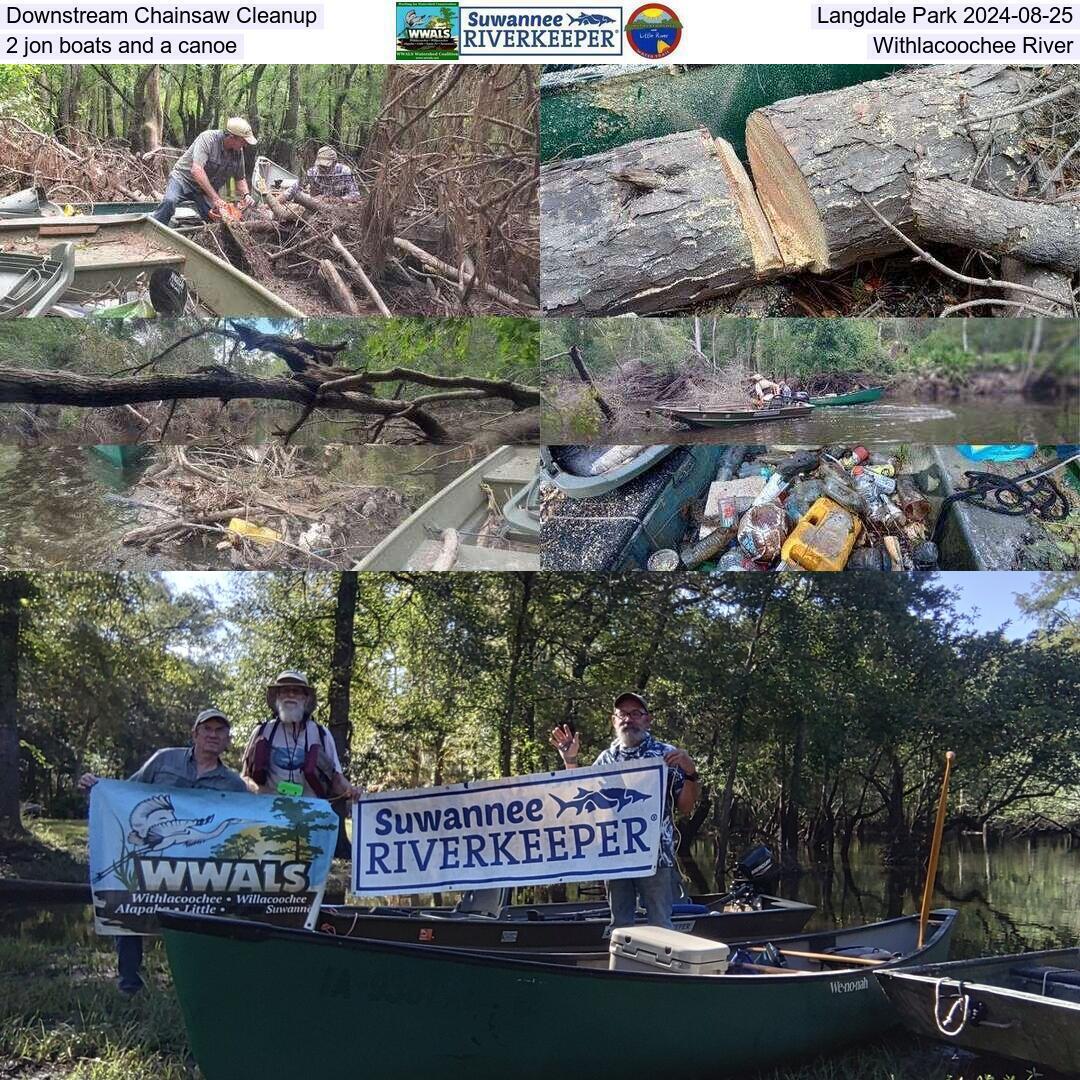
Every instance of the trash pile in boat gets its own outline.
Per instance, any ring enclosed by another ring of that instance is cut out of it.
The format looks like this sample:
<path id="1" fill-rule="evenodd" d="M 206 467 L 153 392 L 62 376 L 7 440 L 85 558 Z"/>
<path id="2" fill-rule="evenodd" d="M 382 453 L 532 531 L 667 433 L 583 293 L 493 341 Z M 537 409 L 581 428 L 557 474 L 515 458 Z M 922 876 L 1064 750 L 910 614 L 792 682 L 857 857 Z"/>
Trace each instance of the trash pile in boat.
<path id="1" fill-rule="evenodd" d="M 435 65 L 417 69 L 388 69 L 383 109 L 374 124 L 372 137 L 353 170 L 360 188 L 360 197 L 335 198 L 301 192 L 290 202 L 255 183 L 261 202 L 254 220 L 226 221 L 206 228 L 201 242 L 280 294 L 283 282 L 308 286 L 327 310 L 349 314 L 428 313 L 438 315 L 477 313 L 536 315 L 539 309 L 539 220 L 536 167 L 538 98 L 535 83 L 524 66 L 508 75 L 498 67 L 449 68 Z"/>
<path id="2" fill-rule="evenodd" d="M 893 571 L 932 570 L 940 567 L 939 534 L 934 523 L 942 514 L 902 471 L 902 454 L 841 446 L 787 454 L 756 447 L 732 446 L 726 449 L 715 479 L 691 508 L 691 524 L 678 551 L 664 548 L 649 556 L 648 570 L 696 568 L 724 571 L 799 570 L 839 571 L 856 569 Z M 1065 516 L 1068 507 L 1056 505 L 1061 497 L 1050 490 L 1039 515 L 1050 521 Z"/>
<path id="3" fill-rule="evenodd" d="M 42 187 L 53 204 L 83 205 L 117 201 L 130 202 L 159 201 L 163 194 L 168 172 L 181 151 L 167 148 L 144 155 L 134 153 L 125 145 L 100 140 L 86 131 L 70 130 L 66 142 L 30 127 L 16 117 L 0 117 L 0 197 L 31 187 Z"/>
<path id="4" fill-rule="evenodd" d="M 302 447 L 220 445 L 197 447 L 167 446 L 143 475 L 129 502 L 147 515 L 148 521 L 124 535 L 121 542 L 155 551 L 174 549 L 199 540 L 227 554 L 232 565 L 243 569 L 348 567 L 409 514 L 403 494 L 389 487 L 346 483 L 326 478 L 326 469 L 313 470 Z"/>

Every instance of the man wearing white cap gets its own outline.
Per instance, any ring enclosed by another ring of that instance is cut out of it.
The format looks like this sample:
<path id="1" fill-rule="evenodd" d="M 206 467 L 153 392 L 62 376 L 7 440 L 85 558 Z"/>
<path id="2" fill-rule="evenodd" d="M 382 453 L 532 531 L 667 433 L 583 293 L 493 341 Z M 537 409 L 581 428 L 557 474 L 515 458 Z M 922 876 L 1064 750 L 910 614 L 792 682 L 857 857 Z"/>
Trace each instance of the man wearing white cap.
<path id="1" fill-rule="evenodd" d="M 247 180 L 244 147 L 257 145 L 257 141 L 248 122 L 238 116 L 228 120 L 223 130 L 208 130 L 201 133 L 173 166 L 162 202 L 152 215 L 158 221 L 169 224 L 180 201 L 191 200 L 204 220 L 209 220 L 212 209 L 222 211 L 226 206 L 218 190 L 230 179 L 235 180 L 237 192 L 244 198 L 245 204 L 251 201 Z"/>
<path id="2" fill-rule="evenodd" d="M 162 748 L 156 752 L 127 779 L 132 782 L 171 787 L 240 792 L 247 792 L 247 787 L 239 774 L 222 763 L 221 758 L 230 742 L 230 721 L 222 711 L 216 708 L 206 708 L 199 712 L 193 724 L 191 746 Z M 144 985 L 140 972 L 143 956 L 143 936 L 133 934 L 116 936 L 118 960 L 119 989 L 128 996 L 137 993 Z M 89 771 L 80 777 L 78 787 L 87 794 L 101 778 Z"/>
<path id="3" fill-rule="evenodd" d="M 307 170 L 303 177 L 296 180 L 286 192 L 286 201 L 292 201 L 303 187 L 316 196 L 331 196 L 350 200 L 359 198 L 360 193 L 354 174 L 349 167 L 338 161 L 338 156 L 333 147 L 324 146 L 319 149 L 313 166 Z"/>

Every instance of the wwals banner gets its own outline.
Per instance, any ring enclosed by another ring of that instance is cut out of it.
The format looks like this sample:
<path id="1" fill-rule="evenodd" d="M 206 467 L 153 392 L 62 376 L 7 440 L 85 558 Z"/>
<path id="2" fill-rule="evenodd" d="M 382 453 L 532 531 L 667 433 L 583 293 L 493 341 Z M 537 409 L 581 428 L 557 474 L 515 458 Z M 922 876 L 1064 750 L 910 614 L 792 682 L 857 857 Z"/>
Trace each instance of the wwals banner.
<path id="1" fill-rule="evenodd" d="M 90 879 L 98 934 L 155 933 L 160 910 L 249 917 L 281 925 L 302 926 L 325 885 L 337 837 L 338 817 L 323 800 L 176 788 L 103 780 L 91 789 L 89 829 Z"/>
<path id="2" fill-rule="evenodd" d="M 353 807 L 353 892 L 371 895 L 394 895 L 483 886 L 493 888 L 524 884 L 635 877 L 651 874 L 656 867 L 666 788 L 666 767 L 661 759 L 650 759 L 621 768 L 604 766 L 434 788 L 366 795 Z"/>

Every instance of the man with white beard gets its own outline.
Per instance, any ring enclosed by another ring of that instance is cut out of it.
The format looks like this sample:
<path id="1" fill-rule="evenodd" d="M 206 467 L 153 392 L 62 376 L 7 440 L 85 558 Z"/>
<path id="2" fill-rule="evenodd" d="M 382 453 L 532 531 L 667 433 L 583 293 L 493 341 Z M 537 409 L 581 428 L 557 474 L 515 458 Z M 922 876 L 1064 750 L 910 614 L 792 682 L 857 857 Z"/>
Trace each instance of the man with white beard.
<path id="1" fill-rule="evenodd" d="M 273 716 L 253 731 L 244 752 L 241 774 L 248 788 L 255 793 L 326 798 L 345 796 L 354 801 L 361 795 L 360 790 L 350 784 L 343 774 L 334 740 L 328 730 L 312 718 L 316 704 L 316 692 L 302 671 L 283 671 L 267 688 L 266 699 Z"/>
<path id="2" fill-rule="evenodd" d="M 644 697 L 634 692 L 623 692 L 614 699 L 612 721 L 616 740 L 593 761 L 594 766 L 662 756 L 669 769 L 670 802 L 666 799 L 657 869 L 651 876 L 633 879 L 618 879 L 605 882 L 610 903 L 612 928 L 633 925 L 638 901 L 645 908 L 647 924 L 672 928 L 673 882 L 671 869 L 675 866 L 673 805 L 684 815 L 692 812 L 698 797 L 700 783 L 693 760 L 687 752 L 657 739 L 650 733 L 652 718 Z M 562 725 L 553 729 L 550 742 L 558 751 L 566 768 L 578 768 L 579 736 L 570 726 Z"/>

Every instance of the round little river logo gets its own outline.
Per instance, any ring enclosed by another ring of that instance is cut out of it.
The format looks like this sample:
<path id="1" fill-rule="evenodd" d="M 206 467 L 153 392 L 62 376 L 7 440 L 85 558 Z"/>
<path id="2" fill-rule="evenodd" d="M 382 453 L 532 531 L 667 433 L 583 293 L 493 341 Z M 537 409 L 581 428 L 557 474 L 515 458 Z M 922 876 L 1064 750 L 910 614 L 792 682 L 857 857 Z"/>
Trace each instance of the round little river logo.
<path id="1" fill-rule="evenodd" d="M 663 4 L 647 4 L 635 9 L 625 28 L 628 42 L 635 52 L 648 59 L 664 59 L 677 47 L 682 35 L 682 25 L 673 9 Z"/>

